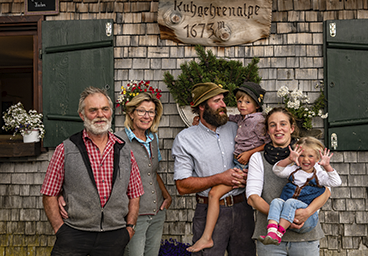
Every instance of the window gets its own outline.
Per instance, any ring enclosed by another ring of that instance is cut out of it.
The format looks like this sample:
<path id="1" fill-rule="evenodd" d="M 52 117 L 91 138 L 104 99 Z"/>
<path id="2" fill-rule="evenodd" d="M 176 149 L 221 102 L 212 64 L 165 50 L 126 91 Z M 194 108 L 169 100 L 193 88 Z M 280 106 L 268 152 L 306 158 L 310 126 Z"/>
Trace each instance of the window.
<path id="1" fill-rule="evenodd" d="M 110 96 L 114 100 L 113 35 L 113 20 L 86 20 L 64 21 L 42 21 L 44 16 L 29 16 L 25 17 L 0 17 L 0 66 L 1 112 L 6 110 L 8 106 L 21 101 L 27 110 L 31 108 L 43 113 L 46 132 L 43 142 L 43 147 L 54 147 L 74 133 L 83 129 L 83 124 L 77 112 L 79 96 L 85 87 L 92 86 L 107 89 Z"/>
<path id="2" fill-rule="evenodd" d="M 40 61 L 38 58 L 38 51 L 41 47 L 39 36 L 41 32 L 41 24 L 42 16 L 33 16 L 31 17 L 0 17 L 0 113 L 6 111 L 9 106 L 15 104 L 20 101 L 24 105 L 27 110 L 34 109 L 38 111 L 42 111 L 42 91 L 41 81 L 38 74 L 41 72 Z M 1 129 L 0 134 L 8 133 Z M 1 117 L 0 125 L 3 126 L 3 120 Z"/>

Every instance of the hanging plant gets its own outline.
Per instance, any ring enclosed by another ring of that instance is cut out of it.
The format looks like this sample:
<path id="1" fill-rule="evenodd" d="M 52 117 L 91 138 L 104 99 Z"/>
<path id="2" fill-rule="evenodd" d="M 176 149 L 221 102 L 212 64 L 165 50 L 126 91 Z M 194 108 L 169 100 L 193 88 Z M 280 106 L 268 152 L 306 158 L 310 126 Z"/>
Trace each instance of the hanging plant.
<path id="1" fill-rule="evenodd" d="M 210 49 L 206 52 L 203 46 L 197 45 L 195 49 L 199 59 L 198 63 L 194 60 L 182 64 L 181 67 L 182 72 L 178 77 L 176 81 L 169 72 L 165 72 L 164 77 L 164 81 L 177 103 L 181 106 L 189 105 L 192 100 L 191 91 L 193 86 L 198 83 L 211 82 L 222 85 L 224 89 L 229 90 L 229 94 L 225 97 L 225 103 L 230 107 L 236 107 L 236 100 L 232 91 L 247 81 L 254 82 L 260 84 L 261 78 L 258 73 L 258 58 L 253 58 L 251 62 L 246 66 L 244 67 L 240 61 L 221 59 L 223 58 L 217 58 Z"/>

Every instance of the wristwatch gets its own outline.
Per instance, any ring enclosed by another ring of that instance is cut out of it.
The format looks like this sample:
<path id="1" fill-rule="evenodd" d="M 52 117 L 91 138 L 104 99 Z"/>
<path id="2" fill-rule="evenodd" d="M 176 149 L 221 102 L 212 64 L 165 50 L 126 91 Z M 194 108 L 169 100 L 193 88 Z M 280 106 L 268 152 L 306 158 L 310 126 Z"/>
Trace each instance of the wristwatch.
<path id="1" fill-rule="evenodd" d="M 131 227 L 135 232 L 135 225 L 131 224 L 126 224 L 126 227 Z"/>

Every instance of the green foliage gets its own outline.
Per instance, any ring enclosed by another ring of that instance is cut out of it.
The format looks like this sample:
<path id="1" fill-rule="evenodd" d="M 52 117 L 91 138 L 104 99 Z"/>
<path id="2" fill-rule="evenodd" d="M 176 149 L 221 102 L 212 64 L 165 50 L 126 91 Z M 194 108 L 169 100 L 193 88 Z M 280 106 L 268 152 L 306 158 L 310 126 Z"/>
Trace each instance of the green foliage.
<path id="1" fill-rule="evenodd" d="M 241 62 L 233 60 L 228 60 L 217 58 L 210 49 L 206 52 L 203 46 L 197 45 L 195 48 L 199 59 L 199 63 L 193 60 L 181 65 L 182 72 L 175 81 L 174 78 L 169 72 L 165 72 L 164 77 L 164 81 L 177 103 L 182 106 L 189 105 L 192 100 L 191 91 L 193 86 L 198 83 L 211 82 L 222 85 L 224 89 L 229 90 L 229 93 L 225 99 L 226 106 L 235 107 L 236 105 L 236 101 L 233 90 L 243 84 L 244 82 L 249 81 L 257 83 L 260 83 L 261 79 L 258 73 L 258 66 L 259 58 L 253 58 L 251 62 L 245 67 L 243 67 Z"/>

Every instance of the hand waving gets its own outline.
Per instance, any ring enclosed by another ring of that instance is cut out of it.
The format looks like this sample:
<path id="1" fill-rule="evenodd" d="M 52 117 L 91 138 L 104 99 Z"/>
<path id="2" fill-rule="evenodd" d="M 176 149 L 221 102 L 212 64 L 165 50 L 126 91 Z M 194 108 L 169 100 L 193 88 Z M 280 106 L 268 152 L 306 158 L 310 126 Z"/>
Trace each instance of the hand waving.
<path id="1" fill-rule="evenodd" d="M 299 167 L 299 163 L 298 159 L 301 153 L 304 151 L 301 146 L 297 145 L 296 146 L 294 150 L 289 146 L 290 153 L 289 156 L 290 161 L 295 162 Z"/>
<path id="2" fill-rule="evenodd" d="M 326 170 L 326 167 L 330 165 L 330 160 L 333 155 L 333 153 L 330 154 L 330 150 L 326 148 L 325 148 L 323 152 L 320 149 L 319 153 L 320 151 L 320 158 L 319 165 L 323 166 Z"/>

